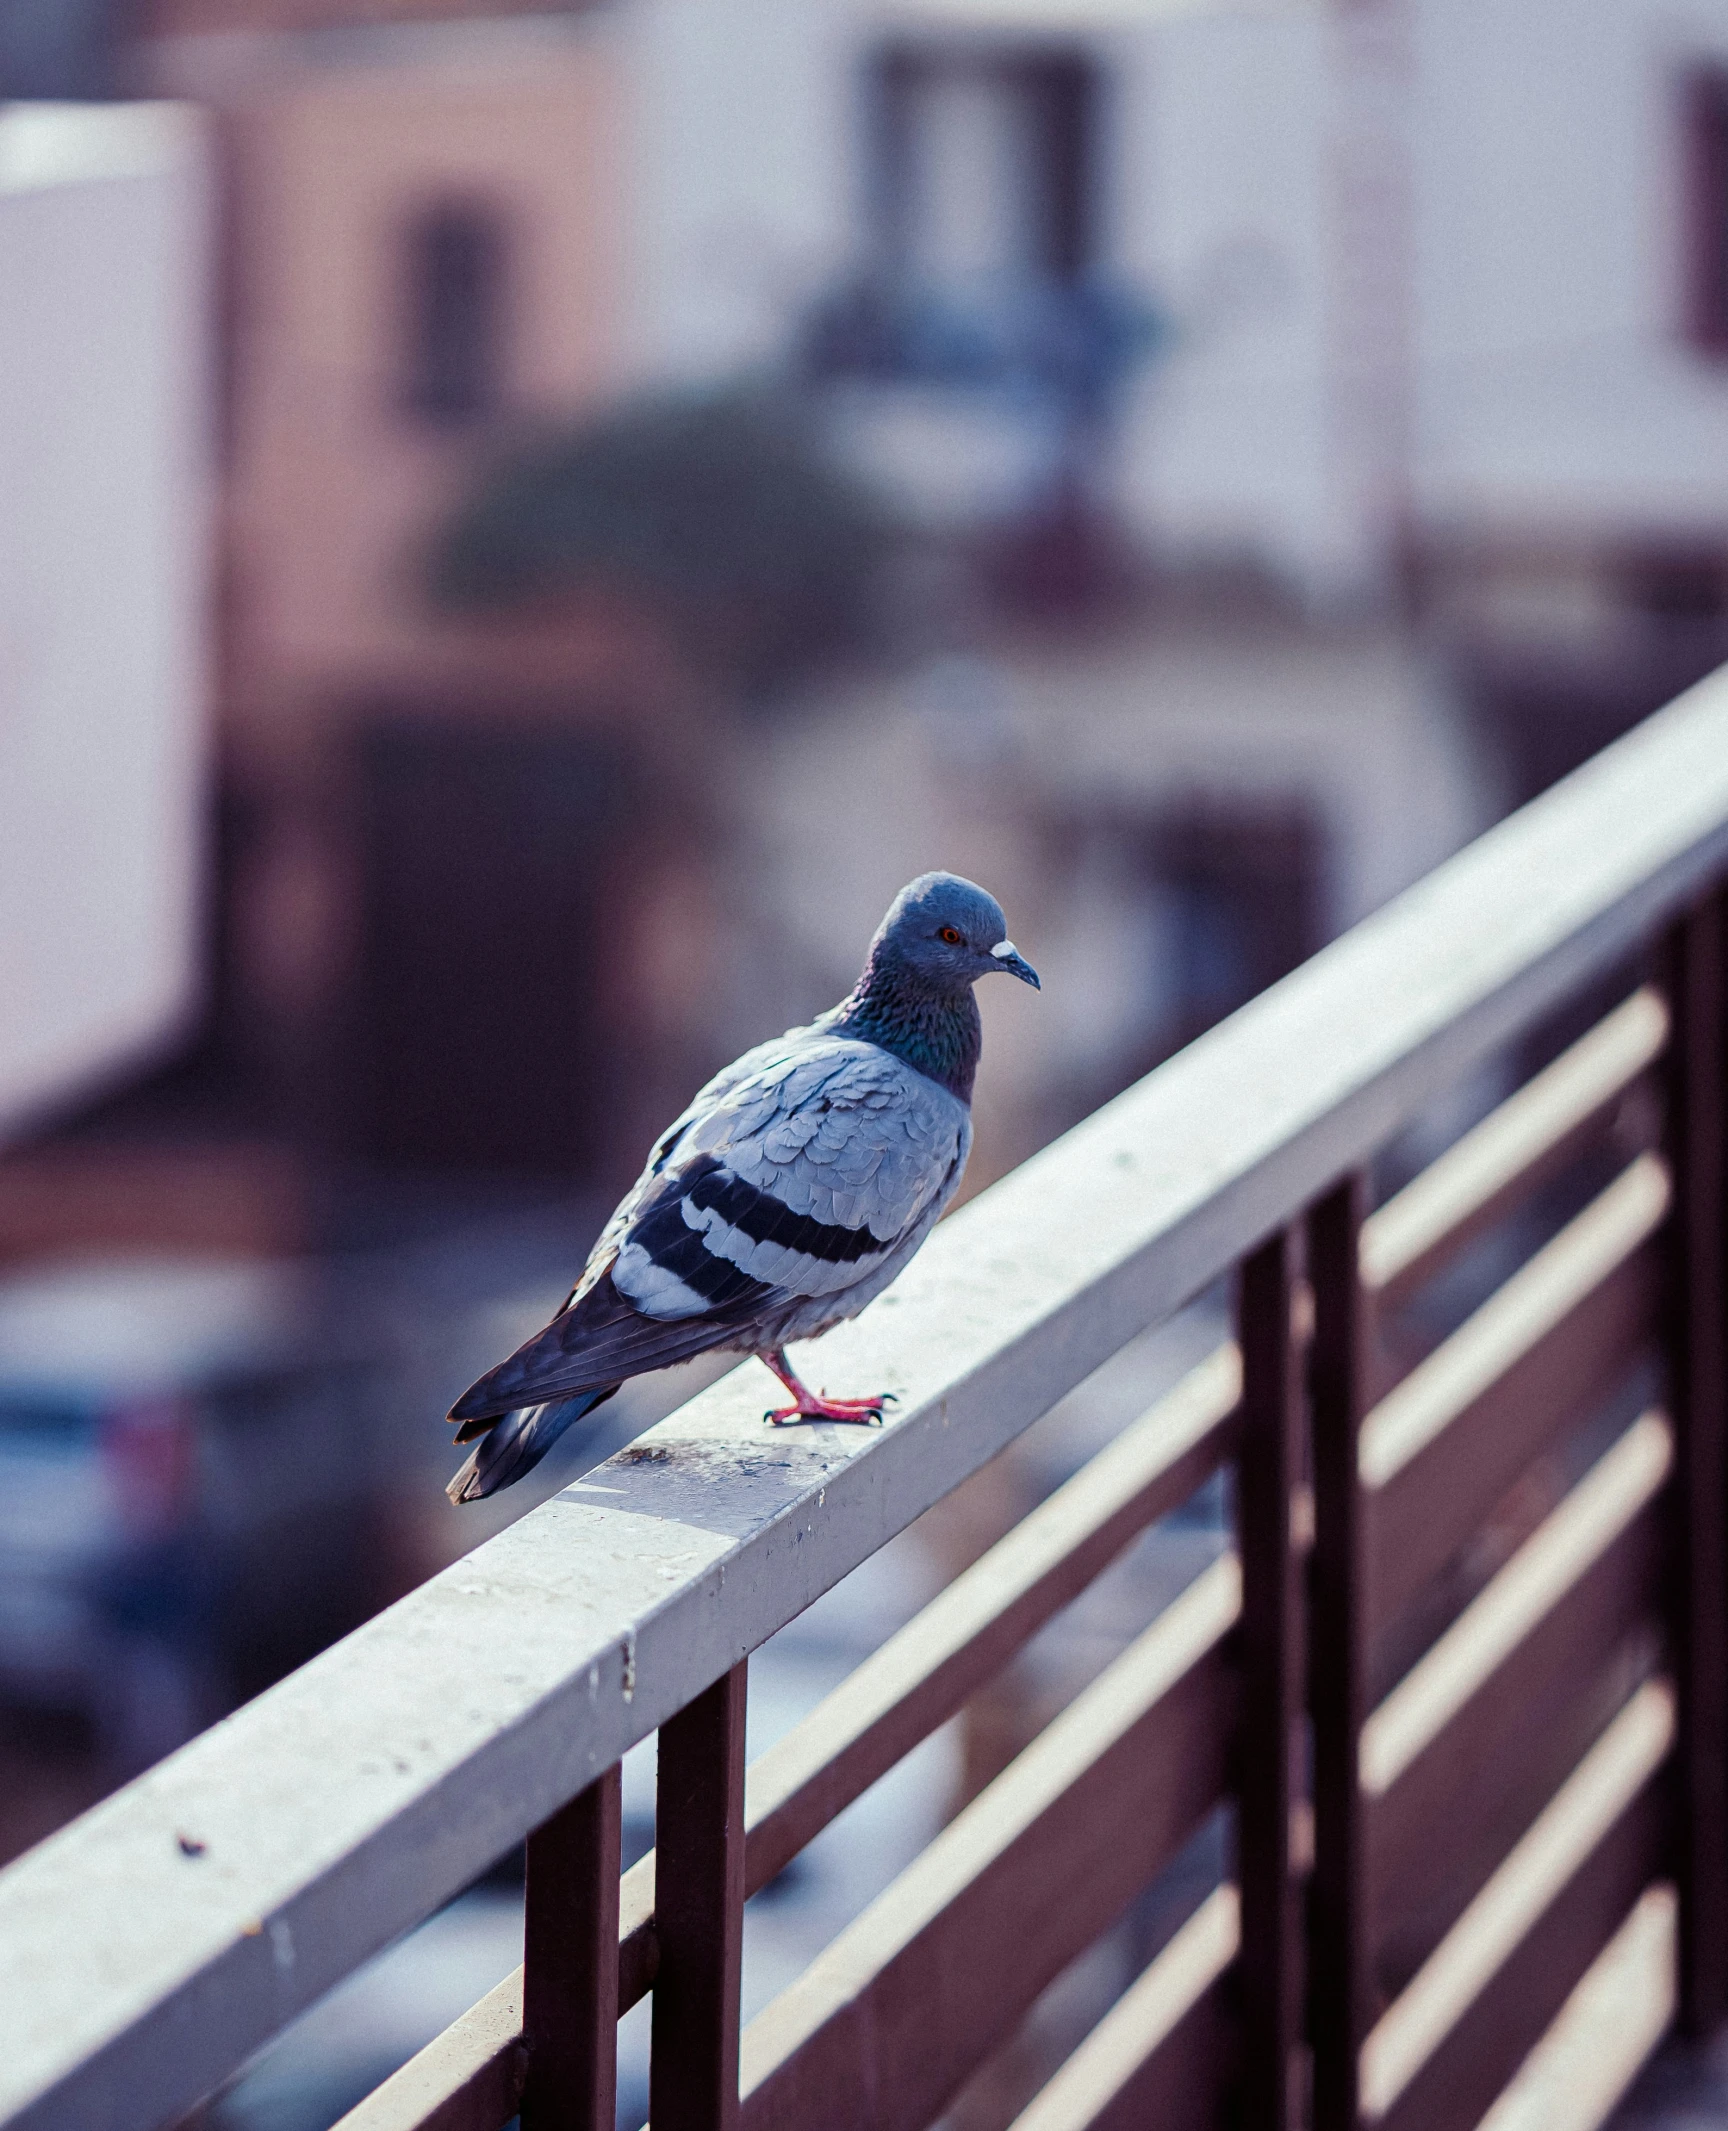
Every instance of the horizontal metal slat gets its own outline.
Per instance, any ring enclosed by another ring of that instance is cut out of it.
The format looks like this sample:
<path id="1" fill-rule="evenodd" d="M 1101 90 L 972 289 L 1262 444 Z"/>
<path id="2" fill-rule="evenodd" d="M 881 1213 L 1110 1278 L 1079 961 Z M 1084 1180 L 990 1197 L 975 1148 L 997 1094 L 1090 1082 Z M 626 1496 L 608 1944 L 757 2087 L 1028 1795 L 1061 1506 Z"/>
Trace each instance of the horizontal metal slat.
<path id="1" fill-rule="evenodd" d="M 1644 1414 L 1609 1448 L 1372 1713 L 1363 1727 L 1359 1747 L 1360 1781 L 1370 1797 L 1383 1796 L 1548 1613 L 1654 1497 L 1672 1470 L 1675 1438 L 1666 1417 L 1653 1410 Z"/>
<path id="2" fill-rule="evenodd" d="M 948 1586 L 750 1767 L 746 1792 L 746 1890 L 752 1895 L 894 1764 L 927 1738 L 1150 1524 L 1185 1500 L 1231 1452 L 1242 1380 L 1239 1350 L 1226 1341 Z M 653 1852 L 626 1874 L 621 1901 L 620 2010 L 627 2010 L 652 1986 Z"/>
<path id="3" fill-rule="evenodd" d="M 1364 1419 L 1359 1457 L 1363 1485 L 1380 1491 L 1598 1288 L 1657 1228 L 1670 1204 L 1671 1190 L 1665 1167 L 1656 1155 L 1641 1156 L 1484 1303 L 1442 1346 L 1378 1403 Z"/>
<path id="4" fill-rule="evenodd" d="M 1457 1556 L 1531 1467 L 1603 1405 L 1634 1390 L 1644 1364 L 1651 1358 L 1661 1295 L 1661 1266 L 1653 1246 L 1645 1246 L 1512 1368 L 1444 1435 L 1366 1507 L 1369 1608 L 1375 1643 L 1396 1624 L 1404 1608 Z"/>
<path id="5" fill-rule="evenodd" d="M 1196 2131 L 1215 2119 L 1229 2080 L 1229 2022 L 1216 1988 L 1240 1946 L 1240 1902 L 1236 1887 L 1227 1883 L 1213 1891 L 1014 2121 L 1010 2131 L 1136 2131 L 1150 2123 L 1172 2123 Z"/>
<path id="6" fill-rule="evenodd" d="M 1661 1511 L 1655 1499 L 1671 1464 L 1672 1440 L 1665 1423 L 1653 1413 L 1634 1425 L 1599 1461 L 1368 1721 L 1363 1740 L 1370 1943 L 1383 1988 L 1401 1989 L 1655 1663 L 1661 1644 Z"/>
<path id="7" fill-rule="evenodd" d="M 1647 1887 L 1616 1933 L 1573 1990 L 1557 2016 L 1480 2123 L 1477 2131 L 1599 2131 L 1675 2017 L 1678 1999 L 1678 1894 L 1671 1883 L 1659 1882 Z"/>
<path id="8" fill-rule="evenodd" d="M 1666 1171 L 1653 1157 L 1641 1157 L 1372 1411 L 1364 1423 L 1361 1468 L 1365 1486 L 1370 1617 L 1378 1632 L 1452 1556 L 1529 1463 L 1562 1428 L 1621 1381 L 1655 1331 L 1660 1291 L 1660 1269 L 1650 1239 L 1669 1203 Z"/>
<path id="9" fill-rule="evenodd" d="M 332 2131 L 499 2131 L 518 2111 L 527 2059 L 521 2040 L 523 2023 L 522 1972 L 520 1967 L 345 2115 Z"/>
<path id="10" fill-rule="evenodd" d="M 1639 1797 L 1672 1746 L 1675 1730 L 1674 1692 L 1666 1681 L 1651 1681 L 1634 1696 L 1547 1806 L 1365 2041 L 1361 2057 L 1362 2108 L 1368 2121 L 1383 2122 L 1571 1881 Z"/>
<path id="11" fill-rule="evenodd" d="M 1233 1736 L 1234 1679 L 1224 1646 L 1242 1606 L 1238 1564 L 1227 1556 L 1208 1570 L 935 1839 L 926 1851 L 744 2032 L 743 2131 L 786 2131 L 820 2121 L 827 2131 L 914 2131 L 932 2119 L 967 2075 L 1007 2034 L 1042 1988 L 1117 1915 L 1222 1793 Z M 1011 1970 L 992 1956 L 1005 1943 L 1017 1950 Z"/>
<path id="12" fill-rule="evenodd" d="M 1365 1831 L 1369 1944 L 1377 1986 L 1388 2001 L 1405 1987 L 1565 1779 L 1661 1661 L 1664 1644 L 1659 1612 L 1663 1572 L 1658 1535 L 1660 1512 L 1650 1508 L 1610 1548 L 1493 1678 L 1461 1717 L 1383 1798 L 1368 1802 Z"/>
<path id="13" fill-rule="evenodd" d="M 1666 1046 L 1671 1018 L 1660 992 L 1645 985 L 1503 1102 L 1366 1220 L 1361 1235 L 1361 1276 L 1383 1307 L 1393 1307 L 1458 1249 L 1552 1175 Z"/>
<path id="14" fill-rule="evenodd" d="M 1668 1817 L 1664 1785 L 1657 1783 L 1635 1797 L 1496 1973 L 1492 1985 L 1475 1999 L 1381 2122 L 1381 2131 L 1455 2131 L 1458 2124 L 1476 2124 L 1559 2013 L 1566 2000 L 1644 1890 L 1666 1866 Z"/>
<path id="15" fill-rule="evenodd" d="M 747 1790 L 748 1884 L 754 1892 L 881 1775 L 932 1733 L 1149 1525 L 1184 1501 L 1234 1449 L 1233 1417 L 1241 1396 L 1241 1355 L 1233 1342 L 1220 1346 L 946 1588 L 751 1767 Z"/>

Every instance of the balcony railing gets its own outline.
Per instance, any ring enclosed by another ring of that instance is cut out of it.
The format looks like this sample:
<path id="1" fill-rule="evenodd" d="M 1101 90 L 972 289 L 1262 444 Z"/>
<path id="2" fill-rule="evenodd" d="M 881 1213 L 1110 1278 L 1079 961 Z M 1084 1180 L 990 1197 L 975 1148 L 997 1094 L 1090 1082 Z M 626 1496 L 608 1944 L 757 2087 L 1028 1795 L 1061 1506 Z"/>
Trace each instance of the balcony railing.
<path id="1" fill-rule="evenodd" d="M 346 2131 L 611 2125 L 618 2013 L 652 1991 L 652 2125 L 907 2131 L 932 2123 L 1064 1966 L 1108 1929 L 1221 1802 L 1234 1812 L 1229 1871 L 1020 2118 L 1020 2131 L 1232 2121 L 1254 2126 L 1504 2127 L 1540 2087 L 1549 2125 L 1593 2125 L 1672 2019 L 1707 2031 L 1728 2006 L 1728 1612 L 1724 1591 L 1724 1142 L 1728 676 L 1717 676 L 1508 822 L 953 1217 L 894 1290 L 824 1348 L 831 1380 L 892 1385 L 900 1402 L 883 1430 L 763 1432 L 760 1391 L 733 1377 L 0 1875 L 0 2122 L 49 2131 L 129 2131 L 174 2120 L 334 1984 L 527 1838 L 524 1966 L 351 2114 Z M 740 2036 L 740 1950 L 744 1899 L 990 1678 L 1144 1530 L 1228 1465 L 1236 1539 Z M 743 1730 L 748 1655 L 1134 1338 L 1234 1273 L 1238 1334 L 1118 1437 L 747 1771 Z M 1417 1118 L 1565 1011 L 1584 1032 L 1385 1203 L 1368 1211 L 1367 1165 Z M 659 1727 L 657 1852 L 619 1880 L 619 1757 Z M 1486 1263 L 1485 1293 L 1425 1343 L 1423 1305 Z"/>

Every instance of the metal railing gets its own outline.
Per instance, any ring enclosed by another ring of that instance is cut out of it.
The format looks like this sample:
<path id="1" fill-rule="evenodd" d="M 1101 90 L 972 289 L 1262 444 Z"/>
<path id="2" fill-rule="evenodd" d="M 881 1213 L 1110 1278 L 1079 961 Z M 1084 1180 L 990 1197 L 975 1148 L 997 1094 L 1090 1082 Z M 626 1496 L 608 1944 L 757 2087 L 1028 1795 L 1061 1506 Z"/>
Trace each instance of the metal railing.
<path id="1" fill-rule="evenodd" d="M 618 2013 L 652 1992 L 654 2127 L 908 2131 L 932 2123 L 1064 1966 L 1109 1928 L 1220 1803 L 1234 1814 L 1230 1870 L 1021 2116 L 1020 2131 L 1139 2125 L 1459 2127 L 1513 2118 L 1532 2079 L 1570 2097 L 1556 2122 L 1591 2125 L 1675 2014 L 1703 2031 L 1728 2007 L 1728 1609 L 1724 1593 L 1724 1146 L 1728 675 L 1699 687 L 954 1216 L 892 1291 L 824 1348 L 833 1378 L 891 1385 L 900 1401 L 884 1430 L 765 1433 L 748 1382 L 725 1378 L 614 1458 L 0 1875 L 0 2123 L 125 2131 L 172 2121 L 340 1979 L 527 1838 L 524 1967 L 345 2119 L 349 2131 L 611 2125 Z M 742 1904 L 851 1801 L 948 1718 L 1145 1529 L 1224 1465 L 1234 1471 L 1235 1541 L 740 2035 Z M 1124 1344 L 1234 1272 L 1238 1333 L 1013 1530 L 748 1771 L 743 1727 L 748 1653 L 997 1453 Z M 1558 1057 L 1374 1212 L 1365 1165 L 1462 1077 L 1586 997 L 1595 1019 Z M 619 1880 L 620 1756 L 659 1728 L 657 1851 Z M 1442 1338 L 1420 1329 L 1448 1277 L 1499 1252 L 1500 1269 Z M 1530 1210 L 1568 1187 L 1567 1218 L 1533 1245 Z"/>

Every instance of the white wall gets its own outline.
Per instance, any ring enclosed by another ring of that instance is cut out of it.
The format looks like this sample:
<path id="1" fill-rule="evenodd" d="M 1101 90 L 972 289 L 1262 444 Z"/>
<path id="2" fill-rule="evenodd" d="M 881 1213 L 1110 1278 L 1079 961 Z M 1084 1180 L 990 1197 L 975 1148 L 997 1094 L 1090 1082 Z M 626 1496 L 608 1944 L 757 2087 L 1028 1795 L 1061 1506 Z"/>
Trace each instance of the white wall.
<path id="1" fill-rule="evenodd" d="M 1326 362 L 1328 44 L 1324 19 L 1315 9 L 1268 15 L 1219 10 L 1114 39 L 1102 49 L 1113 81 L 1107 181 L 1111 266 L 1165 304 L 1176 324 L 1168 355 L 1136 388 L 1122 440 L 1119 498 L 1126 518 L 1177 558 L 1261 559 L 1299 578 L 1323 578 L 1352 567 L 1354 529 L 1343 520 L 1332 483 Z"/>
<path id="2" fill-rule="evenodd" d="M 19 106 L 0 111 L 0 746 L 0 1136 L 148 1049 L 183 1017 L 192 999 L 204 766 L 207 250 L 204 147 L 197 121 L 181 106 Z"/>
<path id="3" fill-rule="evenodd" d="M 1422 381 L 1419 490 L 1429 515 L 1563 528 L 1728 530 L 1728 365 L 1703 359 L 1681 342 L 1683 220 L 1678 85 L 1690 63 L 1728 60 L 1728 7 L 1716 0 L 1522 0 L 1510 8 L 1479 0 L 1421 0 L 1419 175 Z"/>
<path id="4" fill-rule="evenodd" d="M 857 255 L 856 116 L 868 7 L 858 0 L 638 0 L 629 11 L 632 238 L 631 341 L 637 375 L 707 381 L 783 357 L 793 319 Z"/>
<path id="5" fill-rule="evenodd" d="M 1727 0 L 1385 0 L 1373 23 L 1319 0 L 1198 0 L 1187 12 L 1049 0 L 635 0 L 637 345 L 642 372 L 707 377 L 779 355 L 798 307 L 858 254 L 858 93 L 862 56 L 884 34 L 1074 37 L 1098 56 L 1109 83 L 1104 178 L 1108 264 L 1171 308 L 1179 329 L 1168 358 L 1133 388 L 1114 475 L 1125 519 L 1175 561 L 1246 556 L 1268 563 L 1321 600 L 1374 584 L 1402 495 L 1429 523 L 1591 539 L 1692 527 L 1728 533 L 1728 370 L 1682 345 L 1679 78 L 1703 56 L 1728 62 Z M 945 416 L 959 482 L 972 479 L 965 418 Z M 1386 438 L 1364 438 L 1377 399 L 1399 409 Z M 1363 155 L 1382 158 L 1368 212 L 1360 200 Z M 934 459 L 932 440 L 914 429 L 914 453 Z"/>
<path id="6" fill-rule="evenodd" d="M 1387 0 L 1384 35 L 1408 41 L 1408 72 L 1351 87 L 1348 39 L 1325 9 L 1233 13 L 1225 7 L 1117 39 L 1114 71 L 1124 118 L 1110 165 L 1119 200 L 1121 260 L 1198 322 L 1140 396 L 1122 476 L 1128 512 L 1178 556 L 1229 548 L 1257 552 L 1321 595 L 1349 584 L 1384 531 L 1351 463 L 1351 395 L 1378 385 L 1355 374 L 1365 355 L 1382 350 L 1408 365 L 1408 493 L 1419 520 L 1452 530 L 1605 543 L 1644 532 L 1728 534 L 1728 366 L 1686 346 L 1680 83 L 1700 61 L 1728 64 L 1728 4 L 1711 0 Z M 1388 170 L 1382 220 L 1348 215 L 1340 174 L 1361 125 L 1407 128 L 1408 222 L 1398 227 L 1396 167 Z M 1206 261 L 1245 260 L 1251 300 L 1209 325 Z M 1364 288 L 1392 314 L 1358 347 L 1343 291 Z M 1254 253 L 1274 269 L 1254 294 Z"/>

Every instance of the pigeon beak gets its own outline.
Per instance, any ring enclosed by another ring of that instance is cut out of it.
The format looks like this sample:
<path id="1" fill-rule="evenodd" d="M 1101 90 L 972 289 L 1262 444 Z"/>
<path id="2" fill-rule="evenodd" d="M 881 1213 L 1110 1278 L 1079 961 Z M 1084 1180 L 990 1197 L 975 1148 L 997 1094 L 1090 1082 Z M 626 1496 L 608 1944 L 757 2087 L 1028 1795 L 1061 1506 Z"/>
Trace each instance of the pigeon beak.
<path id="1" fill-rule="evenodd" d="M 1014 975 L 1034 988 L 1042 990 L 1040 980 L 1035 970 L 1018 952 L 1011 941 L 1005 940 L 996 944 L 990 952 L 1000 968 Z"/>

